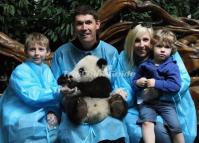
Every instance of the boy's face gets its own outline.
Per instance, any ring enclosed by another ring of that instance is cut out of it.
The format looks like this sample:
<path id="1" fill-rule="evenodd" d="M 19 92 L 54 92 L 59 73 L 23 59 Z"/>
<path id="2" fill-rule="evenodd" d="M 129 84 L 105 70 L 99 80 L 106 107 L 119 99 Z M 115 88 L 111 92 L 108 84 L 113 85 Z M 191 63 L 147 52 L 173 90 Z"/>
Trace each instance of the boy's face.
<path id="1" fill-rule="evenodd" d="M 30 44 L 26 51 L 27 56 L 29 60 L 30 60 L 36 64 L 41 64 L 43 62 L 47 55 L 48 54 L 47 47 L 43 45 L 36 43 L 32 44 Z"/>
<path id="2" fill-rule="evenodd" d="M 170 56 L 172 51 L 172 47 L 171 46 L 167 44 L 158 43 L 154 45 L 154 59 L 156 63 L 161 63 L 165 60 Z"/>
<path id="3" fill-rule="evenodd" d="M 87 15 L 77 15 L 75 18 L 74 27 L 76 34 L 76 35 L 80 41 L 82 45 L 88 45 L 93 46 L 96 42 L 97 39 L 96 38 L 97 31 L 100 27 L 100 22 L 95 20 L 93 16 L 89 14 L 85 14 Z"/>

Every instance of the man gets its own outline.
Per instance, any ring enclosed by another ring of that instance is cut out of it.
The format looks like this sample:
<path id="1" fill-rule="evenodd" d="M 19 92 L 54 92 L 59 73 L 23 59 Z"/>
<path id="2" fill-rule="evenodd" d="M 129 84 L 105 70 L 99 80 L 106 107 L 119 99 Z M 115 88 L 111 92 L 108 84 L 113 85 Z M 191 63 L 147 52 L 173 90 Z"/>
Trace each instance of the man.
<path id="1" fill-rule="evenodd" d="M 58 79 L 60 75 L 70 72 L 78 61 L 87 55 L 94 55 L 100 58 L 103 58 L 107 60 L 109 67 L 110 78 L 112 79 L 112 83 L 114 82 L 111 76 L 115 71 L 114 70 L 117 63 L 118 57 L 118 53 L 116 48 L 105 42 L 98 39 L 98 33 L 97 33 L 100 28 L 100 21 L 96 11 L 92 10 L 89 6 L 80 6 L 75 12 L 73 21 L 75 34 L 76 38 L 72 41 L 65 44 L 58 48 L 54 54 L 52 62 L 52 71 L 56 79 Z M 92 143 L 103 142 L 121 143 L 128 142 L 128 137 L 127 133 L 126 128 L 123 122 L 117 119 L 111 118 L 113 117 L 108 117 L 101 122 L 97 124 L 83 124 L 76 126 L 70 122 L 66 115 L 63 112 L 60 126 L 59 135 L 60 142 L 75 143 Z"/>

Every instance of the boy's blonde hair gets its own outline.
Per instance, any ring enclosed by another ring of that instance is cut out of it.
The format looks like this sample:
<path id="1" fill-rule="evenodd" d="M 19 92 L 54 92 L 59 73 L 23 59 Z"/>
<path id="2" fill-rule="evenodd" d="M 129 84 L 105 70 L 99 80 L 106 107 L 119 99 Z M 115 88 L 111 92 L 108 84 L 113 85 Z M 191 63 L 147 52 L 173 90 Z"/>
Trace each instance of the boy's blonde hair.
<path id="1" fill-rule="evenodd" d="M 177 48 L 176 43 L 177 39 L 174 33 L 173 32 L 166 29 L 162 29 L 155 31 L 152 43 L 153 47 L 158 43 L 162 43 L 164 46 L 167 45 L 172 48 L 171 55 L 174 54 L 177 50 Z"/>
<path id="2" fill-rule="evenodd" d="M 29 34 L 26 39 L 25 44 L 25 53 L 29 47 L 33 44 L 36 43 L 40 45 L 45 46 L 47 49 L 47 51 L 51 50 L 49 48 L 49 39 L 43 34 L 35 32 L 34 32 L 30 34 Z"/>
<path id="3" fill-rule="evenodd" d="M 135 65 L 134 49 L 134 47 L 133 47 L 135 43 L 136 38 L 141 37 L 143 34 L 148 33 L 149 33 L 149 34 L 152 40 L 153 33 L 153 29 L 152 28 L 148 28 L 143 26 L 139 24 L 129 31 L 126 37 L 124 45 L 124 49 L 125 49 L 128 55 L 130 64 L 133 65 Z"/>

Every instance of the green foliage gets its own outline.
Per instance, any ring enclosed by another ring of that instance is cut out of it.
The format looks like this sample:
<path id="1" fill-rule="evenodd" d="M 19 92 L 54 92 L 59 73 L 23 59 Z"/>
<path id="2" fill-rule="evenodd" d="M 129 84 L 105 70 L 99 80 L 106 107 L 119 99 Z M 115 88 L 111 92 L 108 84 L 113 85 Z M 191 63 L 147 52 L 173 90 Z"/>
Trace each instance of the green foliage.
<path id="1" fill-rule="evenodd" d="M 31 32 L 41 32 L 50 38 L 51 44 L 51 48 L 54 50 L 61 44 L 71 39 L 73 35 L 72 19 L 72 15 L 76 7 L 82 4 L 88 4 L 92 6 L 96 9 L 102 6 L 103 0 L 97 0 L 93 1 L 87 0 L 75 0 L 77 1 L 71 0 L 0 0 L 0 13 L 2 13 L 0 16 L 0 26 L 1 24 L 0 30 L 8 35 L 22 43 L 23 43 L 26 35 Z"/>
<path id="2" fill-rule="evenodd" d="M 45 34 L 50 38 L 52 51 L 54 50 L 61 44 L 73 38 L 72 16 L 74 9 L 78 6 L 82 4 L 88 4 L 97 9 L 102 5 L 105 0 L 0 0 L 0 30 L 8 35 L 22 43 L 24 43 L 25 36 L 29 33 L 34 31 L 41 32 Z M 177 0 L 152 0 L 156 3 L 162 7 L 166 10 L 171 14 L 177 17 L 182 16 L 186 16 L 192 14 L 192 18 L 199 19 L 199 8 L 198 10 L 199 5 L 197 0 L 183 0 L 185 1 Z M 152 16 L 150 12 L 140 14 L 130 10 L 126 10 L 121 12 L 120 19 L 123 20 L 129 19 L 133 21 L 152 21 L 157 20 Z"/>
<path id="3" fill-rule="evenodd" d="M 199 17 L 199 3 L 197 1 L 199 0 L 182 0 L 184 1 L 180 0 L 153 0 L 153 2 L 154 2 L 163 8 L 167 11 L 172 15 L 178 17 L 185 17 L 189 15 L 192 15 L 193 20 L 194 19 L 198 19 Z"/>

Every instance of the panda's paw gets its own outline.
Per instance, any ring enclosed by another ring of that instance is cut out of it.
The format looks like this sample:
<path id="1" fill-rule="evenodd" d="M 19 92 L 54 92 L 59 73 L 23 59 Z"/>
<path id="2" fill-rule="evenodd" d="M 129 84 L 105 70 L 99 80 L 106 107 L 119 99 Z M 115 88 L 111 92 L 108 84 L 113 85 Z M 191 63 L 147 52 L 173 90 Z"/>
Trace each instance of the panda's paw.
<path id="1" fill-rule="evenodd" d="M 79 97 L 73 97 L 75 98 L 71 98 L 70 101 L 66 101 L 68 102 L 67 105 L 68 108 L 67 113 L 69 118 L 72 122 L 76 124 L 80 124 L 80 123 L 84 122 L 84 121 L 87 116 L 88 111 L 87 106 L 87 105 L 84 99 Z"/>
<path id="2" fill-rule="evenodd" d="M 62 86 L 66 85 L 67 81 L 67 78 L 63 73 L 58 79 L 57 81 L 58 85 L 62 85 Z"/>
<path id="3" fill-rule="evenodd" d="M 81 94 L 81 92 L 76 86 L 74 89 L 73 96 L 76 96 Z"/>
<path id="4" fill-rule="evenodd" d="M 156 99 L 161 95 L 160 91 L 152 87 L 153 88 L 149 87 L 151 88 L 145 88 L 140 94 L 142 95 L 140 95 L 144 101 L 150 101 Z"/>
<path id="5" fill-rule="evenodd" d="M 113 94 L 109 100 L 109 103 L 111 112 L 111 116 L 118 119 L 122 119 L 127 113 L 128 109 L 127 103 L 123 98 L 122 96 L 118 94 L 114 94 L 114 96 Z"/>

